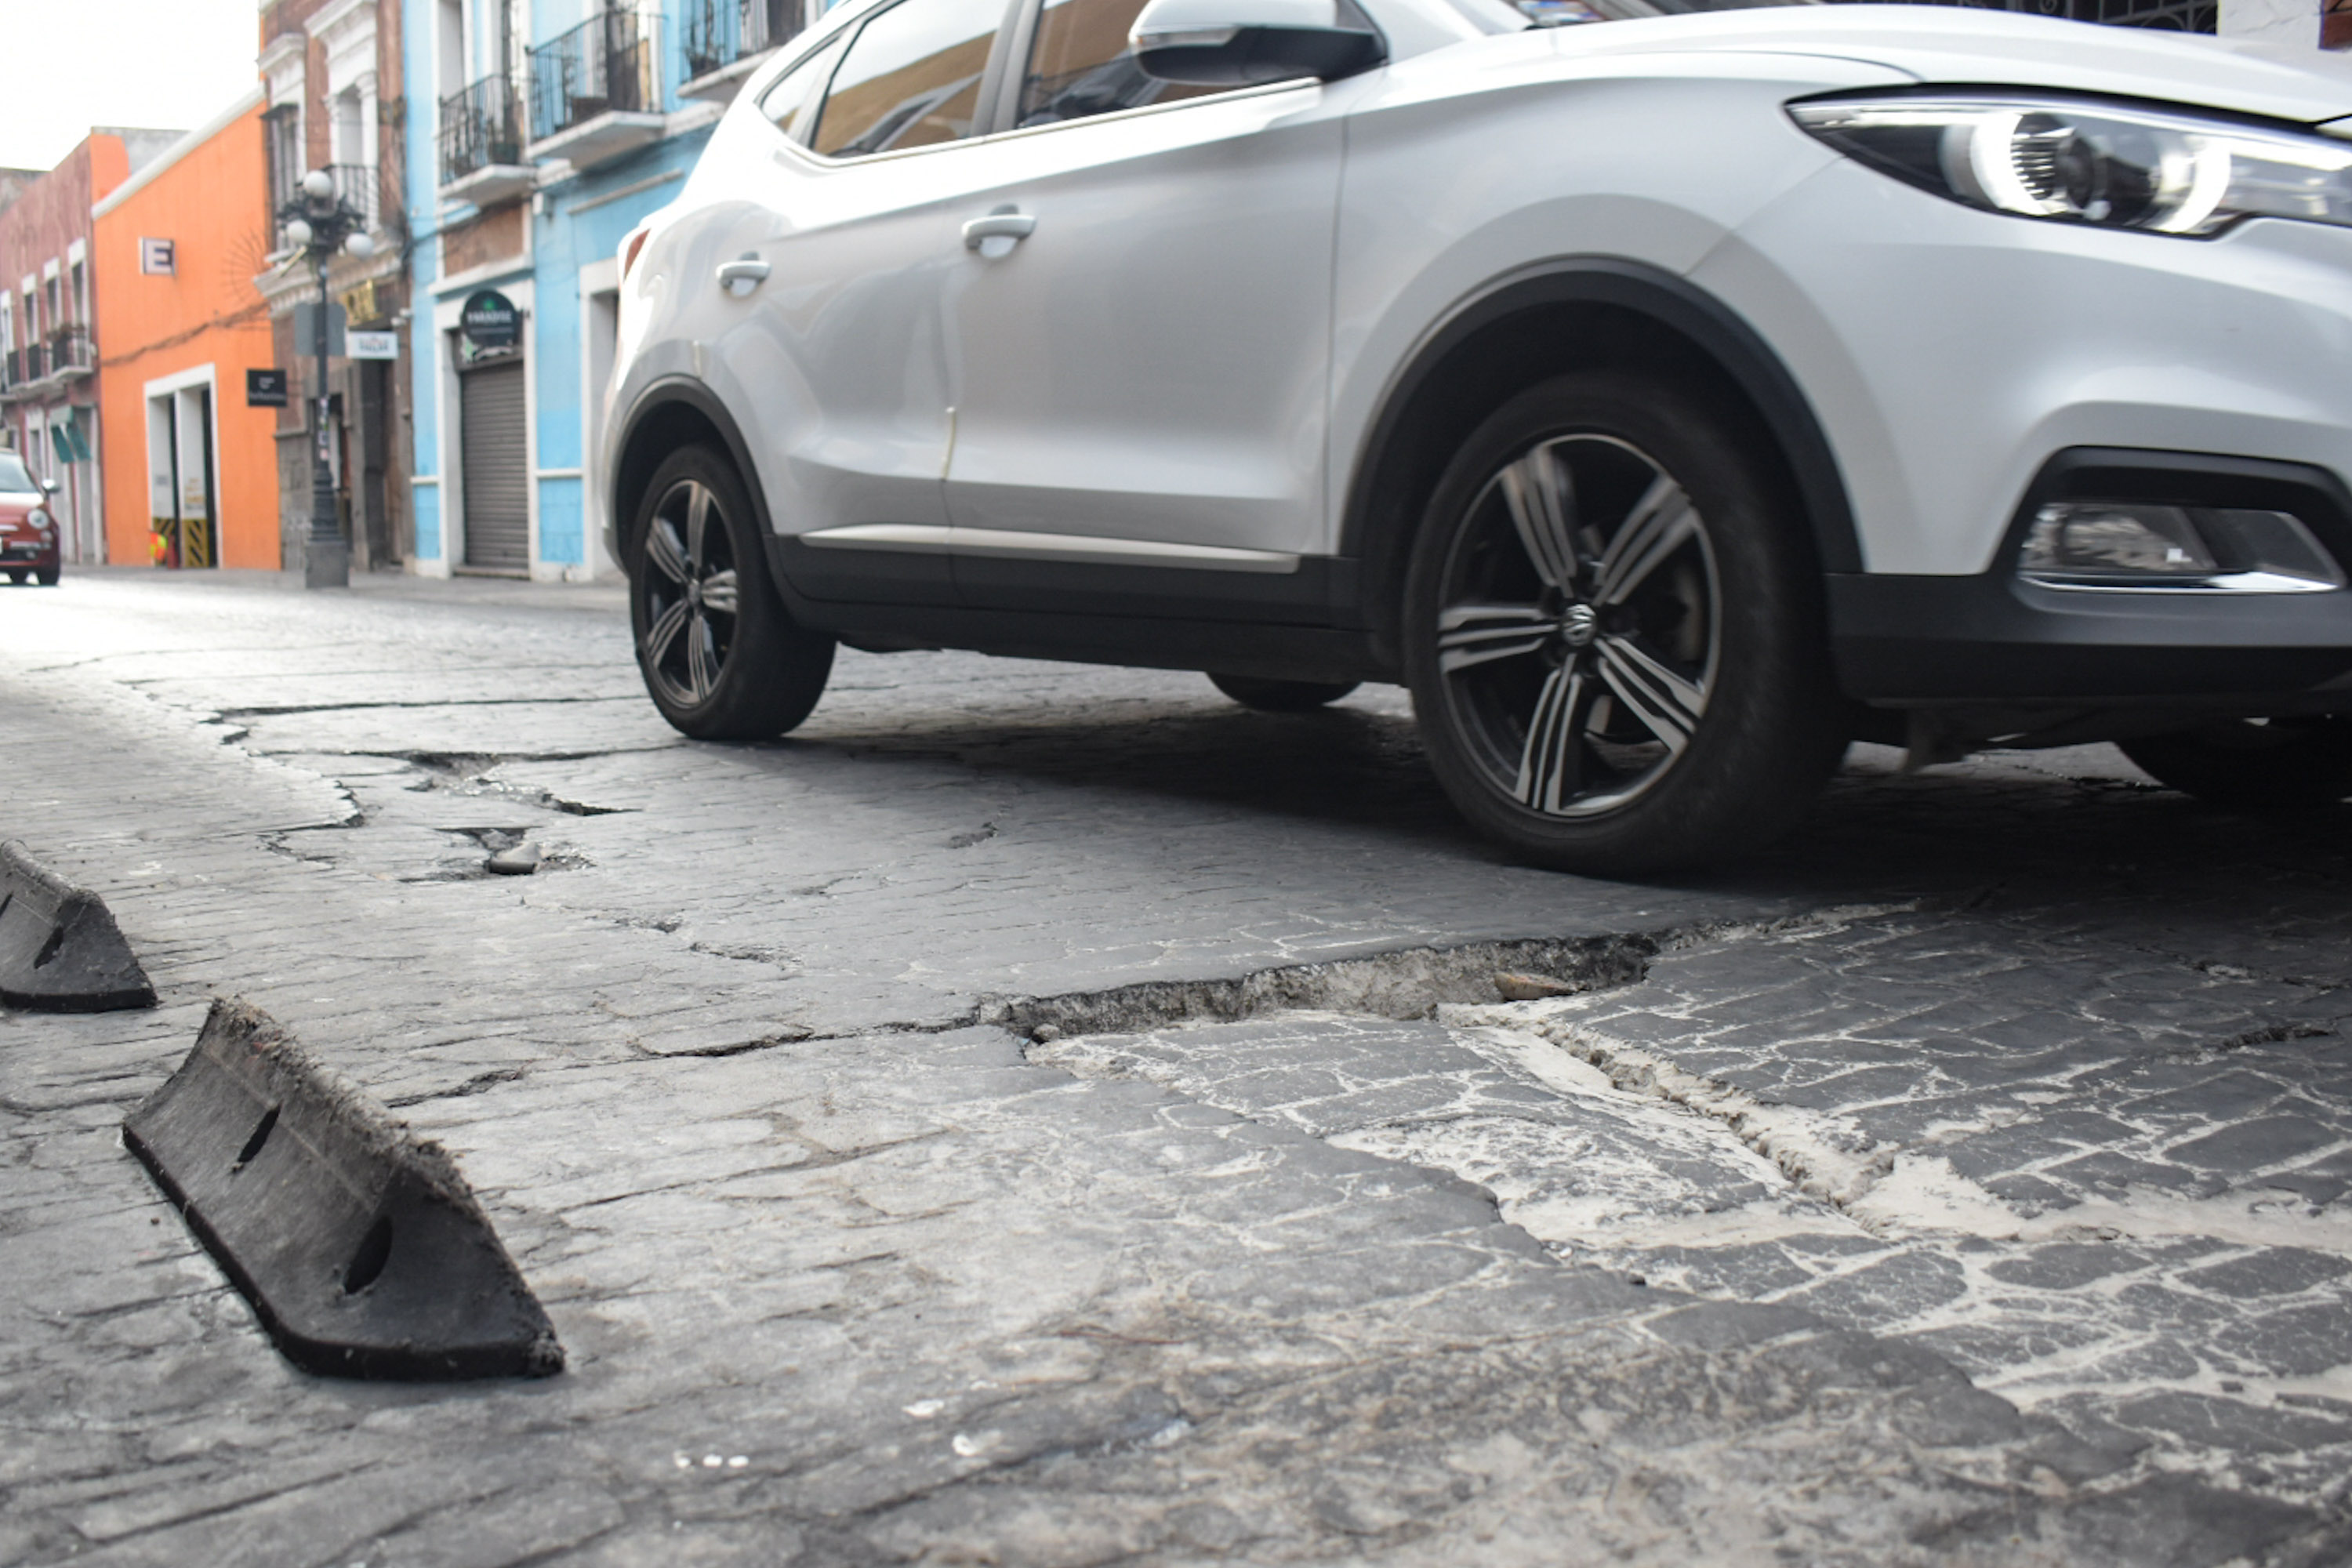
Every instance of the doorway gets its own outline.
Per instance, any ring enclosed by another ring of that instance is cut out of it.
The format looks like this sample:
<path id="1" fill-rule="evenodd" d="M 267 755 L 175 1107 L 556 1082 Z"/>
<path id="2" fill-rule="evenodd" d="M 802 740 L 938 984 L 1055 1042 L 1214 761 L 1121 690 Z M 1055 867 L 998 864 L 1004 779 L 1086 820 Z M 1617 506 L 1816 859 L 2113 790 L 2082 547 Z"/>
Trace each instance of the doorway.
<path id="1" fill-rule="evenodd" d="M 214 454 L 212 390 L 209 384 L 199 384 L 148 396 L 148 441 L 151 500 L 151 558 L 155 565 L 175 568 L 209 568 L 218 564 L 218 520 Z"/>
<path id="2" fill-rule="evenodd" d="M 529 480 L 524 362 L 519 354 L 467 365 L 460 373 L 460 420 L 465 570 L 518 575 L 527 574 L 530 564 Z"/>

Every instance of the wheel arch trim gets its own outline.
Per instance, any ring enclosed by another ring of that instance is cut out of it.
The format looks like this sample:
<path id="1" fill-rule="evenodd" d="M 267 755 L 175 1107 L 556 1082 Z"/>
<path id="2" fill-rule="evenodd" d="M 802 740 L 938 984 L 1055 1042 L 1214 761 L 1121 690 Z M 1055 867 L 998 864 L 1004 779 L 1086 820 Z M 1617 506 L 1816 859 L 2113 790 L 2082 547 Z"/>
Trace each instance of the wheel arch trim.
<path id="1" fill-rule="evenodd" d="M 1844 479 L 1820 420 L 1790 372 L 1759 332 L 1734 310 L 1685 278 L 1640 261 L 1607 256 L 1579 256 L 1541 262 L 1495 279 L 1462 300 L 1423 335 L 1385 388 L 1351 459 L 1338 553 L 1361 561 L 1387 542 L 1371 537 L 1378 500 L 1375 489 L 1384 454 L 1432 376 L 1478 332 L 1516 314 L 1551 307 L 1609 306 L 1645 318 L 1685 339 L 1726 374 L 1761 417 L 1791 470 L 1824 573 L 1860 573 L 1864 568 L 1859 539 Z M 1369 602 L 1362 607 L 1376 626 L 1383 619 L 1381 605 Z M 1366 592 L 1377 595 L 1379 573 L 1364 573 Z"/>
<path id="2" fill-rule="evenodd" d="M 761 539 L 773 538 L 766 495 L 749 442 L 723 401 L 704 383 L 689 375 L 670 373 L 653 381 L 637 393 L 622 419 L 604 464 L 603 481 L 606 488 L 606 542 L 614 560 L 625 563 L 621 540 L 634 505 L 625 513 L 619 493 L 632 447 L 648 421 L 666 408 L 683 405 L 702 417 L 718 431 L 751 500 Z"/>

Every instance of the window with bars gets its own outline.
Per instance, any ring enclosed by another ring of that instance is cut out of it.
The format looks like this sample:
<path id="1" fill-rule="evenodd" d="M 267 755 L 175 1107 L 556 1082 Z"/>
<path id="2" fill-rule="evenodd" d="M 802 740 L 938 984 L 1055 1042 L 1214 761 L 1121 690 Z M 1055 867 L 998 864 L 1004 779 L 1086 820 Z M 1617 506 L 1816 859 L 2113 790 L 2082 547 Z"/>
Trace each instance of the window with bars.
<path id="1" fill-rule="evenodd" d="M 275 215 L 297 197 L 305 165 L 299 104 L 288 103 L 273 106 L 262 116 L 266 145 L 269 205 L 275 223 Z M 282 235 L 278 247 L 285 247 Z"/>

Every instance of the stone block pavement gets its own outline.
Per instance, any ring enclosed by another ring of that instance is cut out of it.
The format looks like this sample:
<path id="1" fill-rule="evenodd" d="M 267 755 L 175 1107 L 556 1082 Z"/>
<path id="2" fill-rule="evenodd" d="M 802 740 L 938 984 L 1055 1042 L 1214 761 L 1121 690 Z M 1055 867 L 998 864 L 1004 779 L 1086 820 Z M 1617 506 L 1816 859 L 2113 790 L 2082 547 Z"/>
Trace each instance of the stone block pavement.
<path id="1" fill-rule="evenodd" d="M 1998 759 L 1906 777 L 1866 750 L 1801 838 L 1764 860 L 1669 886 L 1583 882 L 1506 866 L 1456 825 L 1420 768 L 1401 697 L 1373 690 L 1305 720 L 1244 713 L 1192 677 L 933 655 L 849 656 L 811 725 L 773 747 L 694 746 L 663 728 L 638 690 L 612 591 L 365 579 L 350 595 L 302 595 L 271 579 L 118 573 L 0 598 L 0 830 L 107 895 L 163 994 L 153 1014 L 0 1020 L 0 1562 L 433 1563 L 1354 1562 L 2328 1563 L 2352 1553 L 2347 1275 L 2344 824 L 2233 822 L 2147 786 L 2103 753 Z M 570 1369 L 546 1383 L 389 1387 L 312 1379 L 289 1369 L 118 1142 L 121 1117 L 184 1057 L 211 994 L 244 994 L 456 1155 L 564 1338 Z M 1479 980 L 1530 937 L 1604 956 L 1570 996 L 1504 1005 Z M 534 877 L 490 877 L 486 856 L 519 843 L 543 854 Z"/>

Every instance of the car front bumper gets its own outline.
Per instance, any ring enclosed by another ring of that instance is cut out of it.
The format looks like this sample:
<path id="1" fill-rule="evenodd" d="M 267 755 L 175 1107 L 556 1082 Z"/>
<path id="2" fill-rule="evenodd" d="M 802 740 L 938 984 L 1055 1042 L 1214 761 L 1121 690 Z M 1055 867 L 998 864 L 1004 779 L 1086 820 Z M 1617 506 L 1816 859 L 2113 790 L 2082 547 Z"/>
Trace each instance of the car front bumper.
<path id="1" fill-rule="evenodd" d="M 1990 569 L 1971 575 L 1834 574 L 1827 580 L 1830 620 L 1841 683 L 1850 696 L 1891 705 L 1954 704 L 2158 706 L 2262 713 L 2352 711 L 2352 589 L 2284 592 L 2173 587 L 2059 587 L 2026 579 L 2014 567 L 2032 518 L 2050 501 L 2089 500 L 2273 510 L 2294 514 L 2352 581 L 2352 493 L 2333 471 L 2313 465 L 2132 448 L 2072 447 L 2052 456 L 2018 500 Z"/>
<path id="2" fill-rule="evenodd" d="M 2045 588 L 1990 572 L 1975 577 L 1840 574 L 1828 579 L 1833 648 L 1841 685 L 1849 696 L 1888 705 L 2004 704 L 2059 707 L 2167 707 L 2260 714 L 2352 711 L 2352 591 L 2279 595 L 2171 593 L 2087 593 Z"/>

